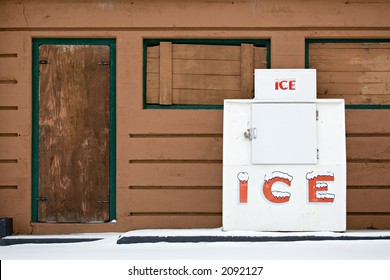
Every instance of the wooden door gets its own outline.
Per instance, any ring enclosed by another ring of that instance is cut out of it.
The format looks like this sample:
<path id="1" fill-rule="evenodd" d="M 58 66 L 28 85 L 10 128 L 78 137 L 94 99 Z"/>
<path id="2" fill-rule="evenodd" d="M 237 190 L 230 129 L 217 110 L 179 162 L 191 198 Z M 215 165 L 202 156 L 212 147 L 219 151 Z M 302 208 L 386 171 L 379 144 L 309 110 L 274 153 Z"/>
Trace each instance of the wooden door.
<path id="1" fill-rule="evenodd" d="M 58 45 L 48 44 L 39 46 L 39 146 L 38 205 L 38 221 L 42 222 L 77 223 L 84 223 L 103 222 L 109 220 L 109 146 L 110 122 L 109 118 L 110 74 L 110 47 L 106 45 Z"/>

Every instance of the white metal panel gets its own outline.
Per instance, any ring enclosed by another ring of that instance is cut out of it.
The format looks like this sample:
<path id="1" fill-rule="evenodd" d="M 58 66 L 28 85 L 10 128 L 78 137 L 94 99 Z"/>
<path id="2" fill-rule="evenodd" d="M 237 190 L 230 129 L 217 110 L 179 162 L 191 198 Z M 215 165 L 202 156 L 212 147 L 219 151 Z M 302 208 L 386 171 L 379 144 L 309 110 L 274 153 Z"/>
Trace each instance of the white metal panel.
<path id="1" fill-rule="evenodd" d="M 252 139 L 252 164 L 313 164 L 317 163 L 316 104 L 312 103 L 301 104 L 299 103 L 272 103 L 268 104 L 252 104 L 252 127 L 256 132 L 256 138 Z"/>

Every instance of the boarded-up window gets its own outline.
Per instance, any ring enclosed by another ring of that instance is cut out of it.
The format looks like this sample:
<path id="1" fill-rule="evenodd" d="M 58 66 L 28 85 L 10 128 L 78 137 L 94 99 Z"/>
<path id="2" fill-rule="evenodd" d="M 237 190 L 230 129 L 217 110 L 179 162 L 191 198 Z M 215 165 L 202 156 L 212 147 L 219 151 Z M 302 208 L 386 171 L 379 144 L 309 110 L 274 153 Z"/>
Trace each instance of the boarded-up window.
<path id="1" fill-rule="evenodd" d="M 366 41 L 346 43 L 342 41 L 337 42 L 313 42 L 309 43 L 309 63 L 308 67 L 317 69 L 318 95 L 319 98 L 344 98 L 347 104 L 390 104 L 390 42 L 372 42 Z"/>
<path id="2" fill-rule="evenodd" d="M 233 45 L 203 44 L 192 44 L 169 42 L 158 42 L 160 43 L 146 46 L 146 105 L 222 105 L 224 99 L 247 98 L 253 98 L 254 86 L 254 68 L 267 68 L 267 45 L 257 45 L 253 43 L 237 43 Z"/>

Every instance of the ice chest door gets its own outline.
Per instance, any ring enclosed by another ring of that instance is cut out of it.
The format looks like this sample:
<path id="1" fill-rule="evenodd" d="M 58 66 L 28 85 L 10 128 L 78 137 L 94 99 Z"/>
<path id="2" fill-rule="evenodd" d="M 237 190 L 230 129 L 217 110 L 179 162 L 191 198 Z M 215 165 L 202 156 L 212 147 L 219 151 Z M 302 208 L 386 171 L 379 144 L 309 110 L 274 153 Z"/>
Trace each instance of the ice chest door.
<path id="1" fill-rule="evenodd" d="M 252 164 L 317 164 L 317 145 L 316 122 L 316 103 L 261 103 L 259 104 L 252 104 L 252 126 L 253 130 L 252 145 Z"/>

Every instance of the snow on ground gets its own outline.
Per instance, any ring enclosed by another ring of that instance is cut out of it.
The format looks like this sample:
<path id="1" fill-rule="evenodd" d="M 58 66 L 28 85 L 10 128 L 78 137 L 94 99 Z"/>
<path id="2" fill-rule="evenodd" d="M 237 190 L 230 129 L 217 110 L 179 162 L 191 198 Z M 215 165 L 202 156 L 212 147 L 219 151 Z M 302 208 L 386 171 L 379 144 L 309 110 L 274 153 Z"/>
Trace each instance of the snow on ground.
<path id="1" fill-rule="evenodd" d="M 138 230 L 125 233 L 120 233 L 44 236 L 46 238 L 94 238 L 99 237 L 104 239 L 96 241 L 79 243 L 57 244 L 29 244 L 5 246 L 0 246 L 0 260 L 120 260 L 232 260 L 344 260 L 390 260 L 390 240 L 364 240 L 344 241 L 340 240 L 324 241 L 265 242 L 215 242 L 209 243 L 205 242 L 193 243 L 168 243 L 164 242 L 156 243 L 122 244 L 117 244 L 118 237 L 127 236 L 170 236 L 174 235 L 187 236 L 267 236 L 300 235 L 338 236 L 347 234 L 327 232 L 311 233 L 298 232 L 290 233 L 258 232 L 250 232 L 234 231 L 224 232 L 220 229 L 201 229 L 197 230 Z M 390 231 L 355 231 L 346 233 L 351 236 L 390 236 Z M 9 238 L 24 238 L 28 236 L 14 236 Z M 35 235 L 29 238 L 39 237 Z"/>

